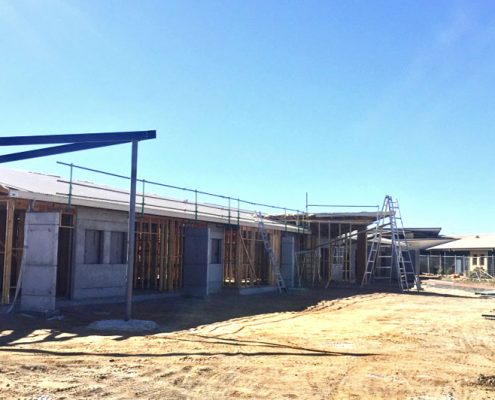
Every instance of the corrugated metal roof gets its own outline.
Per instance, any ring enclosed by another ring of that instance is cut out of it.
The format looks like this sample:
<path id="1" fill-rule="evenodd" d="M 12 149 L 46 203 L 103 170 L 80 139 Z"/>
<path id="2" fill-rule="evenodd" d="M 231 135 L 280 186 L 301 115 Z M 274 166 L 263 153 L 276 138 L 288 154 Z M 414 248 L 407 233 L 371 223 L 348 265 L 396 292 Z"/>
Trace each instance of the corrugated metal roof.
<path id="1" fill-rule="evenodd" d="M 200 203 L 196 204 L 187 200 L 180 200 L 146 193 L 144 197 L 144 212 L 147 214 L 188 219 L 197 219 L 201 221 L 228 224 L 237 224 L 254 227 L 258 226 L 254 211 L 226 207 L 212 204 Z M 69 192 L 70 185 L 68 181 L 58 176 L 10 169 L 0 167 L 0 185 L 9 189 L 9 196 L 33 200 L 48 201 L 63 204 L 68 204 Z M 83 181 L 72 181 L 71 204 L 76 205 L 124 211 L 128 211 L 129 197 L 129 192 L 125 190 Z M 304 231 L 293 226 L 269 220 L 265 218 L 264 221 L 267 228 L 297 232 Z M 143 202 L 143 196 L 139 193 L 136 198 L 137 210 L 140 210 Z"/>
<path id="2" fill-rule="evenodd" d="M 495 249 L 495 236 L 494 232 L 489 234 L 483 234 L 471 235 L 439 245 L 428 248 L 428 250 L 446 250 L 444 251 L 453 250 L 490 249 Z"/>

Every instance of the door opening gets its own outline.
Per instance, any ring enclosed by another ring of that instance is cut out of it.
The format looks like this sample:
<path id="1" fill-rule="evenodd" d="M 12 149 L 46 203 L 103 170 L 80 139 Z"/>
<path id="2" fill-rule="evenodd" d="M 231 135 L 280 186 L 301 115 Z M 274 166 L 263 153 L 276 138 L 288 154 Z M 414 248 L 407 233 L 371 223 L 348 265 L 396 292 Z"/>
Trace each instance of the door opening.
<path id="1" fill-rule="evenodd" d="M 57 276 L 56 291 L 57 296 L 62 297 L 70 297 L 70 288 L 72 256 L 74 221 L 74 214 L 61 213 L 61 221 L 59 229 L 58 242 Z"/>

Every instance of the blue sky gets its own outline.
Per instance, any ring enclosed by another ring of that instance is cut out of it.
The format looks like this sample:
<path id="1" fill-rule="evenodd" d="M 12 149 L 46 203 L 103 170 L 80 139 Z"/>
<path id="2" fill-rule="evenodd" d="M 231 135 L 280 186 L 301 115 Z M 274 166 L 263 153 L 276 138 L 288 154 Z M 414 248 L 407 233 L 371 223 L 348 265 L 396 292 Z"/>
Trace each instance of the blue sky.
<path id="1" fill-rule="evenodd" d="M 160 1 L 80 1 L 0 0 L 0 132 L 1 136 L 157 129 L 158 139 L 140 145 L 139 175 L 148 179 L 289 207 L 304 208 L 306 191 L 311 203 L 350 204 L 380 204 L 386 193 L 398 197 L 406 226 L 442 226 L 444 233 L 495 232 L 493 161 L 495 113 L 495 3 L 491 1 Z M 15 168 L 67 174 L 67 170 L 55 163 L 57 159 L 128 175 L 130 145 L 8 164 Z M 104 182 L 100 177 L 88 177 L 81 173 L 78 177 Z"/>

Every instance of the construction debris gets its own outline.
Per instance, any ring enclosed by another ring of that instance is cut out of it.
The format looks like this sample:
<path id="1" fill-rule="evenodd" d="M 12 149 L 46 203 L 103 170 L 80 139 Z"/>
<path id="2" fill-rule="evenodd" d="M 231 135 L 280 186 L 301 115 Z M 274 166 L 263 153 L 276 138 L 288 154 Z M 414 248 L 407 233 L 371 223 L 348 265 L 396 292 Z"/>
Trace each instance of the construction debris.
<path id="1" fill-rule="evenodd" d="M 479 385 L 495 387 L 495 375 L 488 375 L 480 374 L 478 377 L 477 382 Z"/>

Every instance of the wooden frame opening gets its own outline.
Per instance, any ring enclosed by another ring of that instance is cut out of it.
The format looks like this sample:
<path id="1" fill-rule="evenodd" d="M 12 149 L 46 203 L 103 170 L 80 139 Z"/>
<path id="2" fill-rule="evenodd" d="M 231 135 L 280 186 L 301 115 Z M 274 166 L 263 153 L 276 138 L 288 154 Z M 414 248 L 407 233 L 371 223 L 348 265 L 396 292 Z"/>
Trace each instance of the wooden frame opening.
<path id="1" fill-rule="evenodd" d="M 267 253 L 260 233 L 257 228 L 233 226 L 225 229 L 224 240 L 224 286 L 240 288 L 271 284 L 273 280 L 271 269 L 271 262 Z M 279 231 L 271 230 L 266 230 L 275 255 L 280 259 L 280 241 L 281 235 Z"/>

